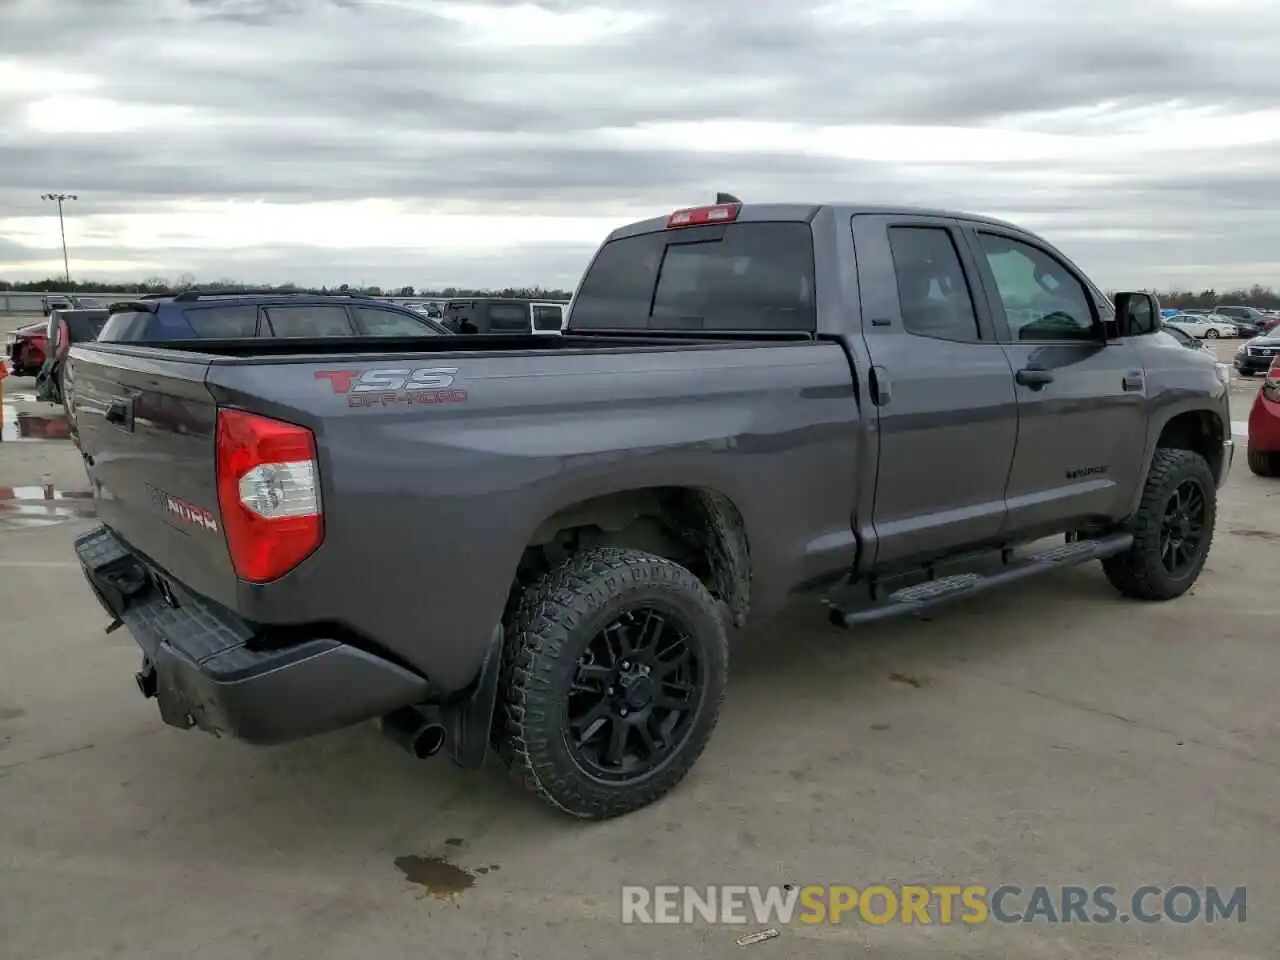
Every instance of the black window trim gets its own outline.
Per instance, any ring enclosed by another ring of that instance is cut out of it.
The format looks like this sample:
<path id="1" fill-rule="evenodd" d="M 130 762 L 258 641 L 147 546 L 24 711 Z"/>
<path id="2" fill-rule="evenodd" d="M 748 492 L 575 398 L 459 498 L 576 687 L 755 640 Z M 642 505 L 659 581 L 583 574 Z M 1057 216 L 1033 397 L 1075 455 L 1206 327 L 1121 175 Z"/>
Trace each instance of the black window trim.
<path id="1" fill-rule="evenodd" d="M 896 264 L 893 255 L 891 231 L 896 228 L 933 229 L 942 231 L 950 241 L 969 292 L 975 323 L 975 339 L 961 339 L 933 336 L 908 329 L 901 311 L 900 293 L 894 293 L 898 306 L 898 321 L 904 334 L 926 340 L 962 344 L 979 344 L 998 345 L 998 331 L 991 326 L 993 319 L 984 308 L 985 289 L 977 265 L 971 261 L 970 249 L 957 222 L 946 218 L 918 216 L 891 216 L 884 220 L 884 240 L 889 262 L 894 271 L 895 287 L 897 283 Z"/>
<path id="2" fill-rule="evenodd" d="M 1006 344 L 1034 345 L 1063 344 L 1077 345 L 1095 342 L 1105 342 L 1100 307 L 1100 293 L 1084 274 L 1061 253 L 1037 237 L 1017 230 L 982 222 L 964 223 L 965 241 L 970 247 L 974 261 L 981 274 L 989 308 L 995 327 L 997 341 Z M 986 258 L 979 235 L 984 233 L 1019 242 L 1038 251 L 1055 262 L 1071 277 L 1077 281 L 1083 291 L 1093 324 L 1091 338 L 1074 338 L 1021 340 L 1013 336 L 994 274 Z"/>

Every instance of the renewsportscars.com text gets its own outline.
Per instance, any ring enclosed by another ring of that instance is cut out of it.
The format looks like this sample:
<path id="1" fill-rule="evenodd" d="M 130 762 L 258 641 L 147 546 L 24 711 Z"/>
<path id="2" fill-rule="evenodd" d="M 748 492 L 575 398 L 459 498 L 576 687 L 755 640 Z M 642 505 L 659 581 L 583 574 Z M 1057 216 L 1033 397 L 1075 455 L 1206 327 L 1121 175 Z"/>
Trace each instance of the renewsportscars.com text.
<path id="1" fill-rule="evenodd" d="M 837 924 L 847 922 L 921 924 L 1124 924 L 1246 922 L 1246 888 L 1144 885 L 1123 893 L 1114 886 L 968 885 L 777 886 L 625 886 L 622 891 L 622 922 L 648 924 L 715 923 L 731 925 Z"/>

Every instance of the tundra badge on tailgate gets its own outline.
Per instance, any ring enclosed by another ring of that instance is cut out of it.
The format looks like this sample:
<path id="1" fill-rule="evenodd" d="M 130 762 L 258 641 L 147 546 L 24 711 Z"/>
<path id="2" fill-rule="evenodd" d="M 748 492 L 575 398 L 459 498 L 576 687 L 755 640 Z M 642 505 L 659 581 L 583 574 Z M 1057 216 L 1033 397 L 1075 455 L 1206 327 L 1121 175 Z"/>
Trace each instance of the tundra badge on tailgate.
<path id="1" fill-rule="evenodd" d="M 467 401 L 467 390 L 452 388 L 459 369 L 455 367 L 426 367 L 417 369 L 403 368 L 361 370 L 349 369 L 315 371 L 316 380 L 325 380 L 330 384 L 334 393 L 347 395 L 349 407 L 385 406 L 391 404 L 427 404 L 458 403 Z"/>
<path id="2" fill-rule="evenodd" d="M 176 496 L 167 493 L 147 483 L 147 491 L 153 503 L 167 514 L 171 519 L 212 532 L 218 532 L 218 524 L 214 515 L 208 510 Z"/>

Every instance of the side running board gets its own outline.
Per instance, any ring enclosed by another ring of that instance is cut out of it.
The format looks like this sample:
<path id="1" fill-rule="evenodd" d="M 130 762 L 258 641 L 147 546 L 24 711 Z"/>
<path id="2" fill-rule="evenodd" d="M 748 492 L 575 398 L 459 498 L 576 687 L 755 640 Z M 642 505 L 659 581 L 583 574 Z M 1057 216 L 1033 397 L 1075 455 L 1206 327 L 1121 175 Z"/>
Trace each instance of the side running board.
<path id="1" fill-rule="evenodd" d="M 960 573 L 904 587 L 889 594 L 880 601 L 854 611 L 832 608 L 831 615 L 832 624 L 845 627 L 915 614 L 950 601 L 972 596 L 1019 581 L 1061 569 L 1123 553 L 1132 546 L 1133 536 L 1127 533 L 1116 533 L 1104 537 L 1068 542 L 1013 561 L 998 572 L 986 575 L 974 572 Z"/>

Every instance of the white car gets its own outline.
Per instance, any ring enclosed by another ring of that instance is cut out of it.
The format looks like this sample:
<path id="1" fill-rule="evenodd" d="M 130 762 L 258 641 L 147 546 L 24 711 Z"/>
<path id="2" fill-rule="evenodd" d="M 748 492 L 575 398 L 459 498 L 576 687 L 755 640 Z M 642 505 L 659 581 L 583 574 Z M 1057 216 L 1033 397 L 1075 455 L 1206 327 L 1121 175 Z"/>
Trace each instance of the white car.
<path id="1" fill-rule="evenodd" d="M 1163 321 L 1163 325 L 1175 328 L 1194 337 L 1211 339 L 1224 338 L 1233 338 L 1239 335 L 1237 327 L 1216 317 L 1191 314 L 1178 314 Z"/>

